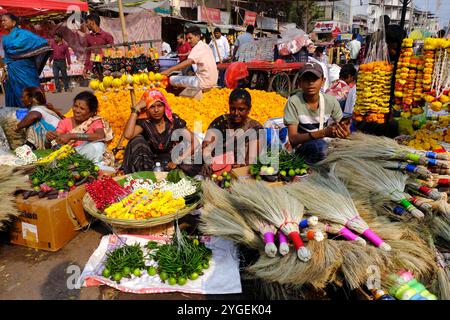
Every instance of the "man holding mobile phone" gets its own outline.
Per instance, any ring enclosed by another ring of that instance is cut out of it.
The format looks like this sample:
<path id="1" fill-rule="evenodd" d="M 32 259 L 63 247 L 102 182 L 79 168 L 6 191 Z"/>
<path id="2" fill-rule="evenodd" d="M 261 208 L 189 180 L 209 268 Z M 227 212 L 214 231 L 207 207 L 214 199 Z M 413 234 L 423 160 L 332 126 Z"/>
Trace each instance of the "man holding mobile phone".
<path id="1" fill-rule="evenodd" d="M 351 122 L 347 117 L 343 121 L 343 115 L 339 103 L 336 98 L 330 95 L 321 93 L 320 90 L 325 80 L 322 68 L 318 63 L 312 62 L 307 62 L 300 71 L 300 79 L 299 86 L 301 91 L 291 96 L 287 101 L 284 112 L 284 122 L 288 129 L 289 142 L 299 155 L 303 157 L 308 164 L 313 164 L 322 160 L 326 157 L 328 149 L 328 144 L 325 138 L 346 138 L 350 133 L 349 127 Z"/>

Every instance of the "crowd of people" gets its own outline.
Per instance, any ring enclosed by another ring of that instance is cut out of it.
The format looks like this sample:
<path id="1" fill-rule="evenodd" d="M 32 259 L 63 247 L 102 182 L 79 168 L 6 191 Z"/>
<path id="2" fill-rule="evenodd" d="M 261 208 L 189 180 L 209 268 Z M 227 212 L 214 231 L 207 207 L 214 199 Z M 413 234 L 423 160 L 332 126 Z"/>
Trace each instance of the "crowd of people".
<path id="1" fill-rule="evenodd" d="M 73 117 L 67 119 L 52 105 L 47 102 L 44 92 L 39 88 L 39 75 L 48 58 L 54 70 L 57 91 L 62 91 L 58 78 L 61 73 L 65 91 L 70 91 L 66 73 L 71 64 L 68 47 L 60 33 L 56 33 L 51 43 L 29 31 L 19 28 L 17 18 L 9 13 L 1 17 L 2 27 L 9 32 L 3 37 L 4 59 L 8 73 L 5 85 L 7 106 L 28 108 L 29 112 L 17 125 L 16 131 L 25 129 L 27 133 L 27 144 L 34 149 L 43 149 L 58 145 L 70 144 L 100 166 L 105 167 L 114 165 L 114 158 L 105 145 L 114 138 L 108 122 L 97 115 L 99 103 L 95 95 L 87 90 L 78 94 L 73 99 Z M 260 134 L 265 131 L 262 125 L 248 116 L 252 106 L 250 93 L 240 87 L 231 92 L 229 99 L 229 112 L 215 119 L 209 126 L 203 142 L 199 144 L 193 132 L 187 130 L 186 121 L 173 113 L 163 93 L 153 89 L 145 92 L 141 101 L 130 110 L 130 115 L 124 131 L 124 137 L 129 140 L 126 150 L 122 170 L 127 173 L 152 169 L 157 162 L 167 163 L 169 169 L 179 167 L 191 175 L 207 175 L 214 171 L 214 164 L 227 159 L 239 166 L 254 162 L 266 141 Z M 324 47 L 316 46 L 310 40 L 299 52 L 307 55 L 299 74 L 299 89 L 288 98 L 284 111 L 283 121 L 288 133 L 288 147 L 298 153 L 310 164 L 323 160 L 327 153 L 327 139 L 332 138 L 346 138 L 350 133 L 350 121 L 356 99 L 356 86 L 358 63 L 362 45 L 355 34 L 348 44 L 350 62 L 340 67 L 339 78 L 329 83 L 329 64 Z M 215 29 L 210 44 L 205 43 L 199 27 L 193 25 L 177 36 L 178 64 L 163 71 L 163 75 L 170 76 L 170 84 L 175 87 L 195 87 L 203 90 L 223 85 L 223 75 L 218 70 L 217 64 L 226 61 L 232 61 L 239 57 L 241 48 L 246 44 L 255 40 L 253 26 L 248 26 L 245 33 L 240 34 L 232 46 L 219 28 Z M 100 19 L 98 15 L 89 15 L 83 28 L 87 28 L 86 38 L 88 47 L 114 43 L 112 36 L 100 28 Z M 183 137 L 188 146 L 174 156 L 174 149 L 180 145 L 172 139 L 175 132 Z M 402 39 L 390 34 L 390 48 L 397 48 Z M 85 75 L 92 71 L 92 60 L 87 58 L 84 70 Z M 200 151 L 201 159 L 209 159 L 207 165 L 193 161 Z M 235 142 L 244 137 L 245 154 Z M 171 53 L 171 48 L 163 43 L 162 50 L 164 54 Z M 88 49 L 85 56 L 93 54 L 92 50 Z M 231 135 L 226 134 L 229 129 L 236 133 Z"/>

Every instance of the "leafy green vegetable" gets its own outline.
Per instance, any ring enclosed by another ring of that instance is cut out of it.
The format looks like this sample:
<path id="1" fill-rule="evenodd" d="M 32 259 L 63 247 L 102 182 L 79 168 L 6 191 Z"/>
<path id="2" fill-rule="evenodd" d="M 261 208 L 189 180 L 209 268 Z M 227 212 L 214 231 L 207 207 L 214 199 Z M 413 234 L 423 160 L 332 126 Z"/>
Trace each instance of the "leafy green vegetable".
<path id="1" fill-rule="evenodd" d="M 150 254 L 150 257 L 154 259 L 158 262 L 158 270 L 160 274 L 168 275 L 170 277 L 179 278 L 186 278 L 193 274 L 198 272 L 199 266 L 207 265 L 208 262 L 212 255 L 211 250 L 197 240 L 189 237 L 183 230 L 181 239 L 174 237 L 171 243 L 165 244 L 158 247 L 155 253 Z"/>
<path id="2" fill-rule="evenodd" d="M 144 269 L 145 267 L 144 254 L 141 248 L 139 242 L 133 245 L 129 245 L 125 244 L 124 246 L 118 248 L 107 254 L 107 258 L 105 264 L 105 269 L 108 269 L 111 275 L 115 275 L 117 273 L 123 274 L 125 276 L 124 270 L 128 273 L 137 269 Z"/>
<path id="3" fill-rule="evenodd" d="M 166 178 L 166 180 L 169 182 L 176 183 L 180 181 L 185 175 L 183 171 L 179 169 L 175 169 L 170 171 L 169 172 Z"/>
<path id="4" fill-rule="evenodd" d="M 157 181 L 156 177 L 153 171 L 140 171 L 138 172 L 132 173 L 131 176 L 134 179 L 149 179 L 155 182 Z M 118 180 L 117 182 L 122 186 L 126 183 L 127 179 L 125 178 Z"/>

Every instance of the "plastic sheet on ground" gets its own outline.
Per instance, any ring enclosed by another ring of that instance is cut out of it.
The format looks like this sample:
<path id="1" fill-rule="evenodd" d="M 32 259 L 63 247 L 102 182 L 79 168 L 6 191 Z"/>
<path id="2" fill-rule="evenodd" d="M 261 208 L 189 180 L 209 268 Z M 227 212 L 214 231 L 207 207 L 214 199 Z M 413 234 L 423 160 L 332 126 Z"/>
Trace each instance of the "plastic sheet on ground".
<path id="1" fill-rule="evenodd" d="M 184 286 L 174 285 L 170 285 L 161 281 L 158 275 L 149 276 L 145 270 L 140 277 L 124 278 L 118 283 L 101 275 L 104 268 L 103 264 L 106 259 L 106 254 L 125 243 L 132 245 L 138 242 L 142 247 L 149 241 L 155 241 L 162 242 L 169 241 L 169 238 L 161 236 L 123 235 L 109 235 L 103 237 L 98 247 L 89 259 L 81 275 L 81 280 L 86 287 L 91 286 L 107 285 L 124 292 L 141 294 L 158 293 L 179 292 L 195 294 L 234 294 L 242 292 L 239 269 L 239 260 L 237 254 L 237 250 L 231 241 L 216 237 L 204 237 L 203 239 L 206 246 L 212 250 L 213 255 L 208 269 L 203 270 L 204 274 L 194 281 L 189 280 Z M 156 265 L 154 261 L 146 261 L 146 265 Z"/>

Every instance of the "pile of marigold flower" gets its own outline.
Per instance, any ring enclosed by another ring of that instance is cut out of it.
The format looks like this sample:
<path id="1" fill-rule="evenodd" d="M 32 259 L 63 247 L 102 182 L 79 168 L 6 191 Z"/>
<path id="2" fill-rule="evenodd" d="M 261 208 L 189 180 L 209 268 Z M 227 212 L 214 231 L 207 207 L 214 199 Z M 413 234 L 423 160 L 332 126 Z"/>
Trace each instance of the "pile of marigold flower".
<path id="1" fill-rule="evenodd" d="M 385 114 L 389 113 L 389 105 L 391 78 L 393 66 L 385 61 L 376 61 L 360 65 L 357 86 L 357 99 L 354 110 L 355 118 L 358 121 L 363 121 L 381 123 L 385 123 Z"/>
<path id="2" fill-rule="evenodd" d="M 441 149 L 441 143 L 450 143 L 450 131 L 449 127 L 450 121 L 450 116 L 448 115 L 446 116 L 439 116 L 437 120 L 428 120 L 424 126 L 418 130 L 413 133 L 412 139 L 407 142 L 407 145 L 416 149 L 421 150 L 432 150 Z"/>
<path id="3" fill-rule="evenodd" d="M 173 112 L 177 114 L 187 122 L 188 129 L 205 132 L 212 121 L 219 116 L 229 112 L 229 106 L 228 101 L 231 90 L 226 88 L 215 88 L 203 94 L 202 100 L 198 100 L 184 97 L 179 97 L 167 92 L 163 89 L 157 89 L 164 94 Z M 98 114 L 109 122 L 114 132 L 114 138 L 109 144 L 109 148 L 112 149 L 116 147 L 130 114 L 131 98 L 128 90 L 124 90 L 116 92 L 111 90 L 106 92 L 96 91 L 95 94 L 99 101 L 99 109 Z M 258 90 L 248 90 L 252 98 L 252 107 L 249 116 L 262 124 L 271 118 L 282 117 L 285 104 L 287 99 L 273 92 L 269 92 Z M 135 86 L 136 101 L 139 101 L 144 91 L 143 86 Z M 202 125 L 198 128 L 194 128 L 195 121 Z M 68 117 L 72 116 L 72 109 L 65 115 Z M 123 141 L 122 146 L 126 145 L 127 141 Z"/>

